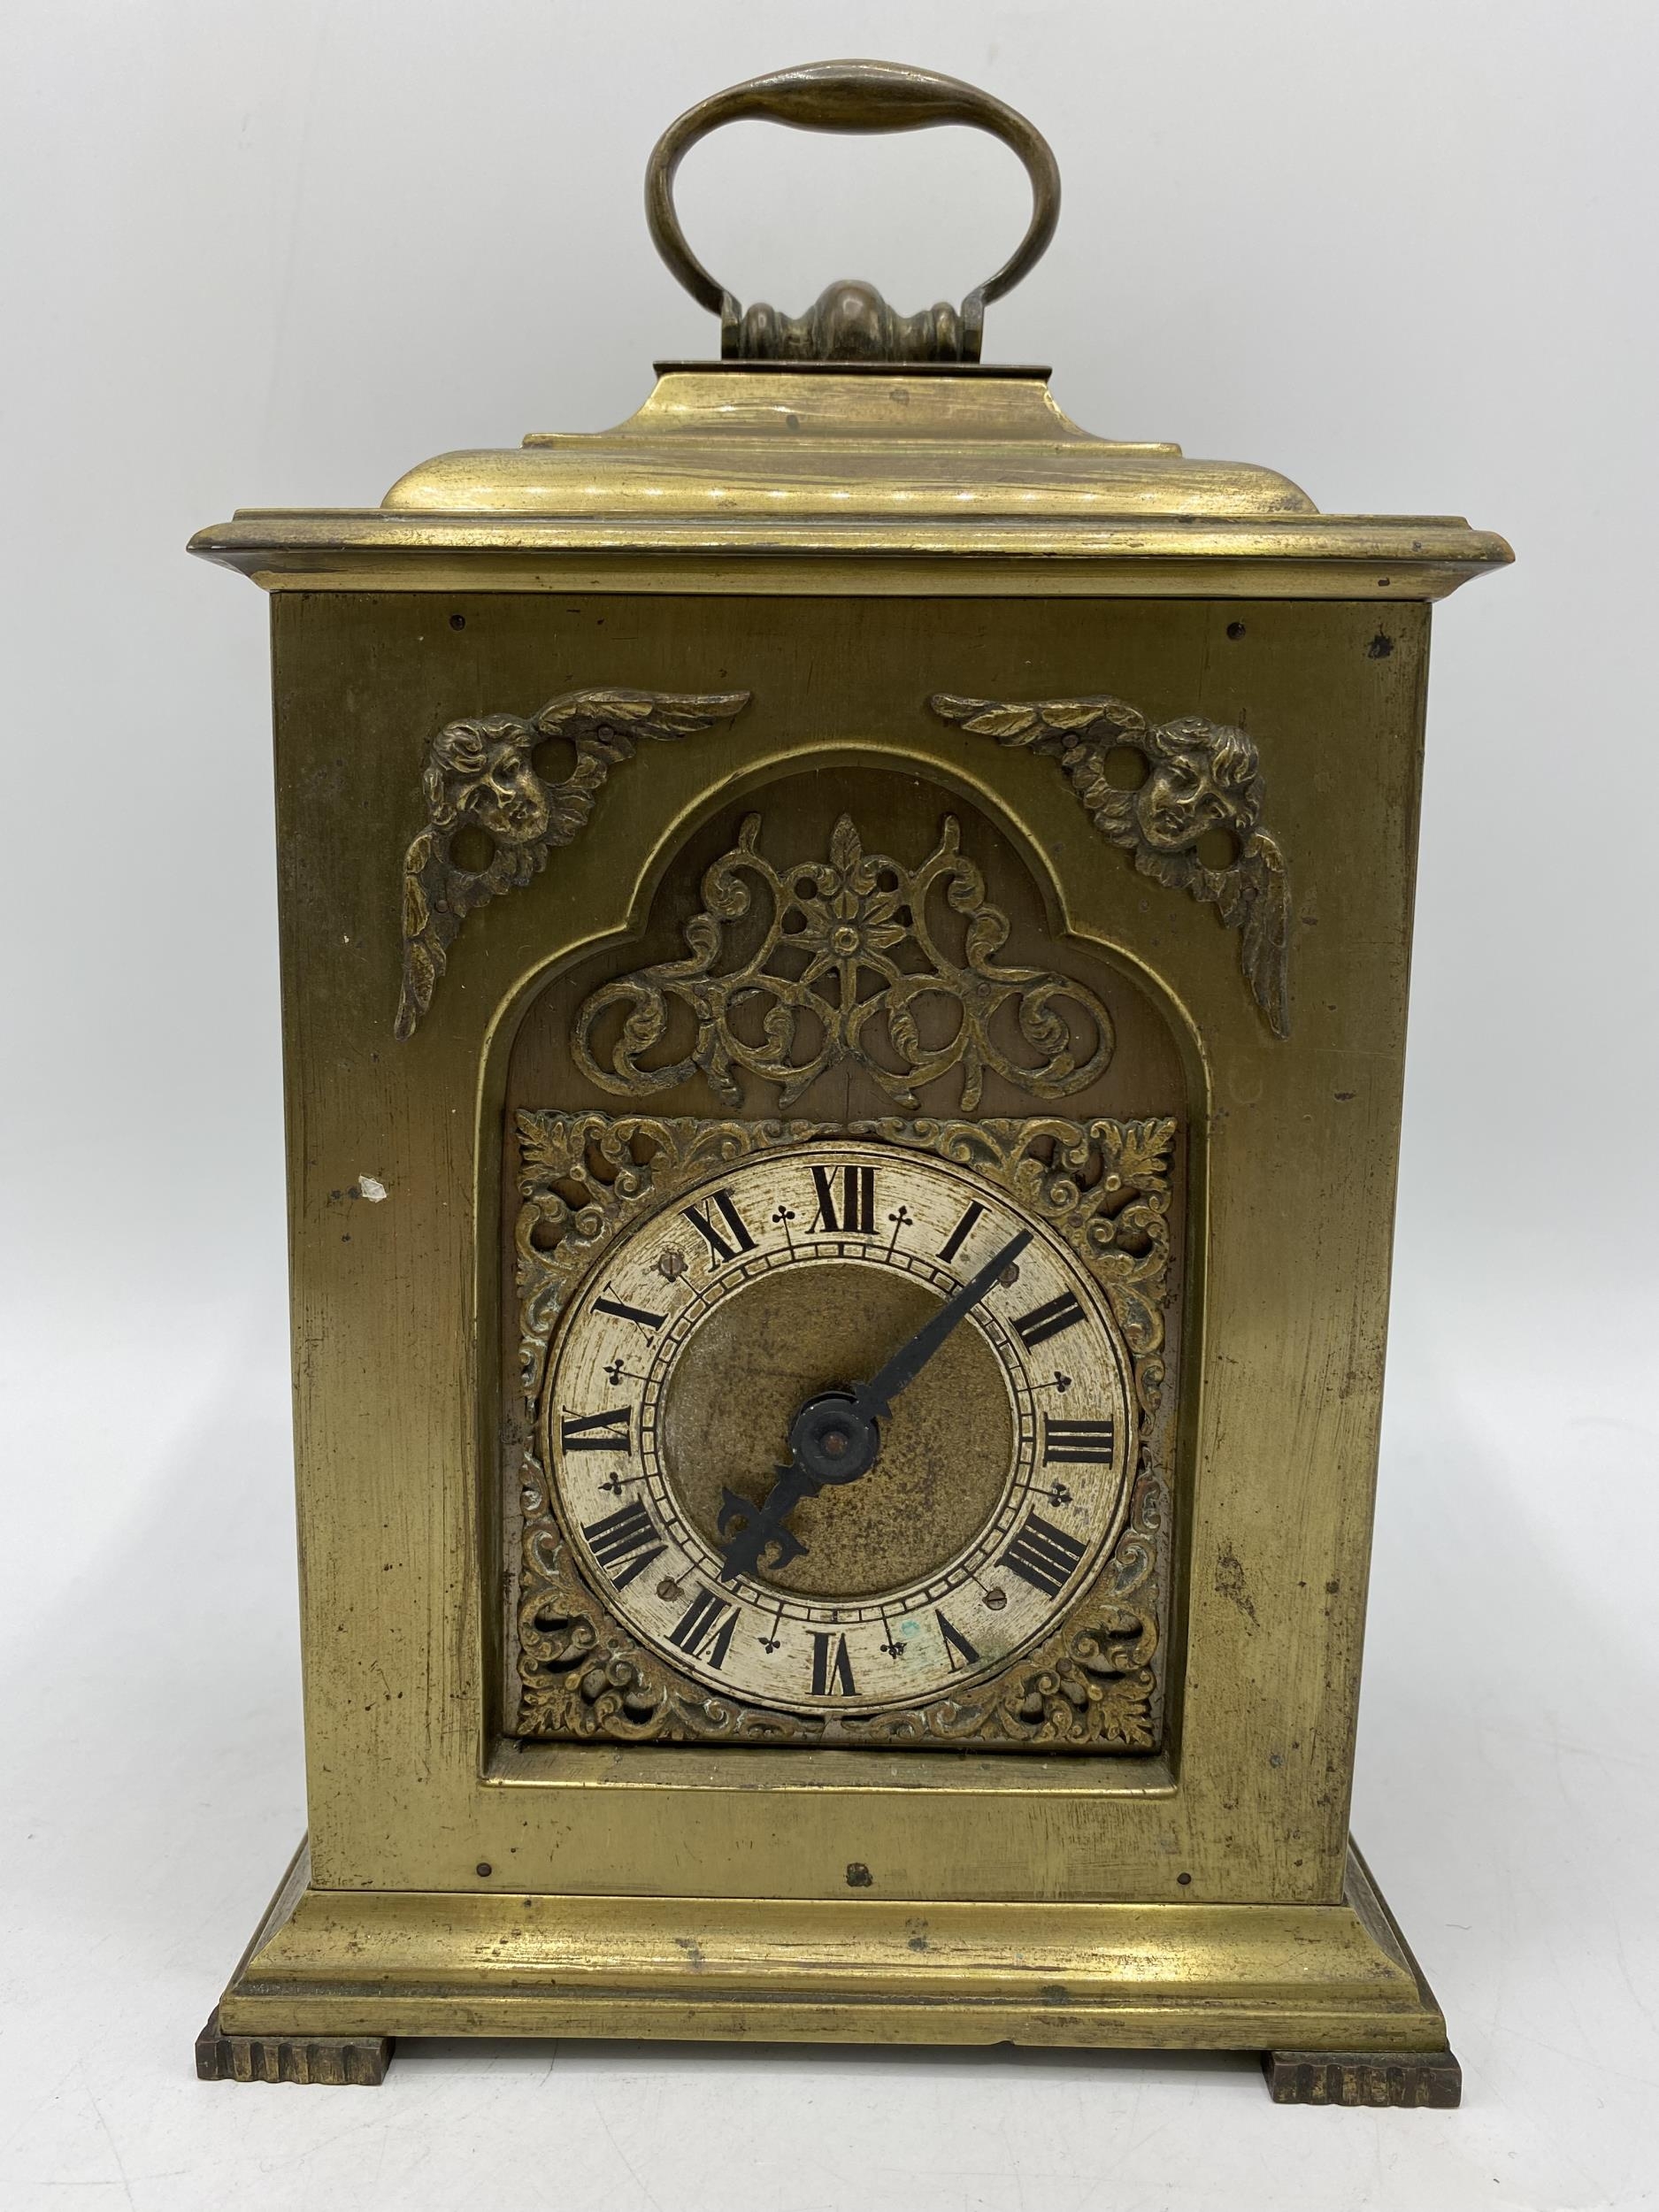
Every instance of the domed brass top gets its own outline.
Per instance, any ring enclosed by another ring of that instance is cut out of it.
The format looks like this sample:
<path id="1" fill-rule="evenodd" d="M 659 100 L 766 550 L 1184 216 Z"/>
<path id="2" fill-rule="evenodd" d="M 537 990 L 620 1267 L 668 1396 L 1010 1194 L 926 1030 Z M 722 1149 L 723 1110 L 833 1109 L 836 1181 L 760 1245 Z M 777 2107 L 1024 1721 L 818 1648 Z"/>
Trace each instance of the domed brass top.
<path id="1" fill-rule="evenodd" d="M 190 548 L 274 588 L 672 589 L 718 591 L 1232 595 L 1433 598 L 1511 556 L 1502 539 L 1455 518 L 1325 516 L 1283 474 L 1253 465 L 1187 459 L 1176 444 L 1097 439 L 1060 411 L 1040 369 L 733 363 L 664 365 L 646 404 L 615 429 L 596 434 L 534 434 L 518 449 L 455 451 L 426 462 L 399 479 L 377 509 L 241 511 L 231 523 L 198 533 Z"/>

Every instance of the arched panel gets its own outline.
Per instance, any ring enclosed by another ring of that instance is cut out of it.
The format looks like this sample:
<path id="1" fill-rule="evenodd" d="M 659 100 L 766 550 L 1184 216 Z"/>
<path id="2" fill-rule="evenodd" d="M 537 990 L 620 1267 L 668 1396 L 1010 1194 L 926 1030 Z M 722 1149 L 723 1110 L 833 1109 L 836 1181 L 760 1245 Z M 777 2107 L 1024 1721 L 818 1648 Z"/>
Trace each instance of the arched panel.
<path id="1" fill-rule="evenodd" d="M 1057 899 L 979 796 L 863 757 L 778 773 L 716 803 L 665 861 L 640 934 L 567 964 L 522 1004 L 506 1066 L 502 1171 L 503 1725 L 522 1737 L 1145 1753 L 1163 1745 L 1171 1586 L 1175 1371 L 1190 1308 L 1187 1225 L 1199 1056 L 1128 965 L 1056 928 Z M 772 1557 L 754 1587 L 721 1581 L 732 1534 L 721 1502 L 764 1514 L 795 1398 L 845 1383 L 953 1293 L 956 1255 L 923 1220 L 951 1174 L 959 1219 L 1030 1225 L 1032 1277 L 1052 1294 L 997 1320 L 987 1302 L 931 1373 L 884 1428 L 879 1478 L 801 1499 L 787 1526 L 810 1563 Z M 694 1224 L 654 1262 L 686 1279 L 629 1275 L 631 1241 L 673 1210 Z M 716 1469 L 709 1457 L 722 1421 L 699 1372 L 748 1409 Z M 787 1650 L 794 1633 L 799 1680 L 778 1691 L 749 1646 Z M 697 1272 L 710 1259 L 759 1286 L 728 1300 Z M 868 1267 L 825 1236 L 850 1224 L 881 1247 Z M 733 1176 L 768 1200 L 752 1220 L 732 1196 Z M 670 1317 L 694 1293 L 711 1302 L 695 1328 Z M 595 1310 L 606 1358 L 576 1349 Z"/>

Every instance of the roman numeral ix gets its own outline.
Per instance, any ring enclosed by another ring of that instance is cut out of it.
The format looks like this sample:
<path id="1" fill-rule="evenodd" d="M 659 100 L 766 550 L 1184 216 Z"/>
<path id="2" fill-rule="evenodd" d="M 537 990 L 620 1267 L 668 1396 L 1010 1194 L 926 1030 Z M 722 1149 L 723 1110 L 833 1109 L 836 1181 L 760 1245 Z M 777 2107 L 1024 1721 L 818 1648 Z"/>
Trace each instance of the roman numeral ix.
<path id="1" fill-rule="evenodd" d="M 595 1559 L 618 1590 L 625 1587 L 656 1559 L 663 1555 L 666 1548 L 658 1530 L 644 1505 L 634 1501 L 593 1523 L 583 1525 L 582 1532 Z"/>
<path id="2" fill-rule="evenodd" d="M 754 1249 L 754 1240 L 738 1211 L 728 1189 L 717 1190 L 706 1202 L 707 1211 L 691 1205 L 683 1210 L 686 1217 L 708 1243 L 711 1264 L 722 1264 L 736 1256 L 737 1252 Z M 715 1225 L 710 1216 L 718 1214 L 724 1228 Z"/>
<path id="3" fill-rule="evenodd" d="M 813 1164 L 811 1173 L 818 1203 L 818 1216 L 814 1226 L 833 1233 L 841 1233 L 871 1235 L 874 1233 L 875 1193 L 875 1166 L 849 1164 L 840 1170 L 841 1197 L 838 1210 L 833 1188 L 837 1171 Z"/>
<path id="4" fill-rule="evenodd" d="M 1085 1547 L 1068 1532 L 1043 1518 L 1033 1509 L 1001 1557 L 1002 1565 L 1049 1598 L 1057 1596 L 1083 1558 Z"/>

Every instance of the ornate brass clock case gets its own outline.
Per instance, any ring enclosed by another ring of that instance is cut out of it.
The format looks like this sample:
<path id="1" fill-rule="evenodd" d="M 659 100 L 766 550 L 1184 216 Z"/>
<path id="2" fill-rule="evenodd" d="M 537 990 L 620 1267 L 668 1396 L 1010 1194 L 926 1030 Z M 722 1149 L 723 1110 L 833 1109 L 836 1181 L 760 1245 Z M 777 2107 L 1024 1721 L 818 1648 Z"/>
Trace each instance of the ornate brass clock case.
<path id="1" fill-rule="evenodd" d="M 658 243 L 723 321 L 722 363 L 664 368 L 646 406 L 614 432 L 438 458 L 366 511 L 244 513 L 192 544 L 272 591 L 310 1835 L 197 2049 L 209 2075 L 377 2079 L 394 2035 L 453 2032 L 1217 2046 L 1264 2051 L 1276 2096 L 1365 2102 L 1454 2101 L 1444 2023 L 1348 1838 L 1348 1805 L 1382 1374 L 1429 603 L 1509 553 L 1458 519 L 1329 518 L 1276 473 L 1087 437 L 1056 410 L 1041 372 L 979 367 L 982 309 L 1046 244 L 1058 201 L 1051 156 L 1023 119 L 951 81 L 866 63 L 786 73 L 694 109 L 658 148 L 648 197 Z M 672 215 L 673 166 L 704 127 L 743 112 L 823 129 L 964 121 L 1005 134 L 1032 170 L 1034 219 L 1022 255 L 961 306 L 905 318 L 847 285 L 797 320 L 734 303 L 694 260 Z"/>

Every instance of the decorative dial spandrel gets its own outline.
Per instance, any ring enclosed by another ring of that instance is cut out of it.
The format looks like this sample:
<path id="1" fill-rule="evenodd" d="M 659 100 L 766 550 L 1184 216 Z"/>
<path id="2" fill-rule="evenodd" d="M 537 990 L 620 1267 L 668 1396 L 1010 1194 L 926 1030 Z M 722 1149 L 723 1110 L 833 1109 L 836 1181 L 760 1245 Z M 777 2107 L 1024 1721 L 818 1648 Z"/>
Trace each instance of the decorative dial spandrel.
<path id="1" fill-rule="evenodd" d="M 801 1715 L 874 1713 L 967 1692 L 993 1679 L 1054 1631 L 1094 1580 L 1125 1524 L 1139 1437 L 1131 1356 L 1100 1285 L 1056 1231 L 962 1165 L 889 1146 L 826 1140 L 768 1151 L 710 1176 L 614 1241 L 573 1300 L 547 1370 L 539 1443 L 584 1580 L 640 1642 L 714 1694 Z"/>

